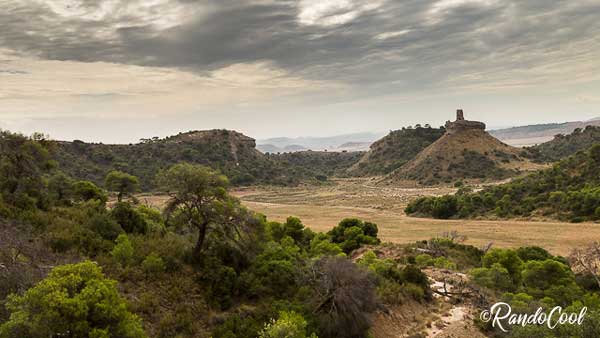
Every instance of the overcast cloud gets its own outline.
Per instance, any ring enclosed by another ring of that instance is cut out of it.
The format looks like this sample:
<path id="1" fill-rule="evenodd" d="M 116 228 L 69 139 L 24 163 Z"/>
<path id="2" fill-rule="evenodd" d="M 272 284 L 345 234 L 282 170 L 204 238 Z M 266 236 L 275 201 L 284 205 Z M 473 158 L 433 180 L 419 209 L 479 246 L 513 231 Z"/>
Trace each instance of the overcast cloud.
<path id="1" fill-rule="evenodd" d="M 576 120 L 600 116 L 600 1 L 411 0 L 407 1 L 299 0 L 232 0 L 124 0 L 0 0 L 0 127 L 29 132 L 40 130 L 56 138 L 128 143 L 140 138 L 194 129 L 220 128 L 237 129 L 254 137 L 322 135 L 360 131 L 396 129 L 414 123 L 442 123 L 458 107 L 465 108 L 468 117 L 482 120 L 495 127 L 535 122 Z"/>

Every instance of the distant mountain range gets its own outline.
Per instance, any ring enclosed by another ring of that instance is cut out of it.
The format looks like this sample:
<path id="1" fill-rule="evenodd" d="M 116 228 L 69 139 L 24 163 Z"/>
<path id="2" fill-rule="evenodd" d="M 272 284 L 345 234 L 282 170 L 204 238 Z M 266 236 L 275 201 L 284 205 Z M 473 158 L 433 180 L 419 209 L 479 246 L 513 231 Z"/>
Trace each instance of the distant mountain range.
<path id="1" fill-rule="evenodd" d="M 281 137 L 257 140 L 257 149 L 265 153 L 291 152 L 307 150 L 320 151 L 366 151 L 372 143 L 384 136 L 385 132 L 365 132 L 361 133 L 353 133 L 324 137 L 299 137 L 295 138 Z"/>
<path id="2" fill-rule="evenodd" d="M 566 135 L 571 133 L 578 128 L 582 129 L 589 125 L 600 126 L 600 117 L 585 121 L 578 121 L 559 123 L 538 124 L 493 130 L 489 131 L 490 134 L 508 144 L 514 146 L 531 146 L 549 141 L 553 139 L 555 135 L 560 134 Z"/>

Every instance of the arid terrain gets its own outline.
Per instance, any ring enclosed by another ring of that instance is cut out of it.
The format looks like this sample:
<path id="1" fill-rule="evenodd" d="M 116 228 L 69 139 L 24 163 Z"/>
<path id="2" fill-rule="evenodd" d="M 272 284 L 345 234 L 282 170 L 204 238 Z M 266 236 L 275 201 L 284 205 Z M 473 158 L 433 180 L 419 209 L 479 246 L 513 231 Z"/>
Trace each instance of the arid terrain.
<path id="1" fill-rule="evenodd" d="M 500 220 L 440 220 L 409 217 L 402 211 L 409 201 L 420 196 L 431 195 L 441 195 L 454 192 L 455 188 L 442 186 L 422 188 L 376 187 L 373 179 L 336 179 L 334 184 L 319 186 L 281 187 L 257 187 L 236 189 L 235 193 L 248 208 L 264 214 L 271 220 L 282 221 L 289 216 L 298 216 L 305 225 L 317 231 L 328 231 L 342 219 L 348 217 L 356 217 L 378 223 L 381 240 L 397 243 L 406 243 L 438 236 L 445 232 L 455 230 L 468 237 L 466 244 L 481 246 L 491 243 L 496 247 L 517 247 L 527 245 L 537 245 L 546 248 L 554 254 L 567 255 L 573 248 L 588 243 L 591 238 L 600 238 L 600 225 L 593 223 L 568 223 L 549 220 L 530 219 Z M 156 206 L 162 206 L 166 196 L 142 195 L 139 201 Z"/>

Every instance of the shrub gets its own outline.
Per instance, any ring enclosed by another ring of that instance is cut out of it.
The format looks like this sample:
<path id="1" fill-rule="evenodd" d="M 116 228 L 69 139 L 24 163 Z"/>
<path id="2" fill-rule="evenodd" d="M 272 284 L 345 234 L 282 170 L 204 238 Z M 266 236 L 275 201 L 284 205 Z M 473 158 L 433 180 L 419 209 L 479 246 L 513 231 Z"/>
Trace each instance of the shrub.
<path id="1" fill-rule="evenodd" d="M 123 266 L 127 266 L 133 262 L 134 254 L 134 249 L 126 234 L 120 234 L 116 240 L 116 244 L 111 252 L 113 259 Z"/>
<path id="2" fill-rule="evenodd" d="M 148 229 L 148 225 L 143 215 L 134 208 L 130 203 L 126 202 L 117 202 L 110 212 L 111 217 L 118 223 L 119 223 L 124 231 L 128 233 L 136 233 L 145 234 Z"/>
<path id="3" fill-rule="evenodd" d="M 431 255 L 427 254 L 420 254 L 415 257 L 415 264 L 421 268 L 433 265 L 433 259 Z"/>
<path id="4" fill-rule="evenodd" d="M 339 243 L 343 251 L 347 254 L 365 244 L 379 244 L 380 240 L 376 237 L 378 232 L 377 224 L 367 222 L 354 218 L 348 218 L 343 220 L 335 227 L 330 231 L 328 233 L 333 243 Z"/>
<path id="5" fill-rule="evenodd" d="M 291 311 L 287 311 L 283 312 L 280 312 L 278 320 L 273 319 L 265 325 L 263 329 L 258 336 L 260 338 L 317 338 L 316 334 L 307 335 L 306 331 L 307 327 L 307 322 L 301 315 Z"/>
<path id="6" fill-rule="evenodd" d="M 145 258 L 142 262 L 142 268 L 147 276 L 155 276 L 164 272 L 166 268 L 164 262 L 161 257 L 154 253 L 152 253 Z"/>
<path id="7" fill-rule="evenodd" d="M 372 275 L 347 259 L 338 257 L 325 257 L 314 263 L 312 269 L 315 273 L 310 277 L 309 284 L 314 292 L 311 302 L 314 308 L 313 313 L 317 316 L 320 329 L 320 336 L 324 337 L 349 338 L 366 336 L 370 323 L 369 313 L 373 312 L 376 308 L 375 285 Z"/>
<path id="8" fill-rule="evenodd" d="M 96 213 L 88 220 L 87 226 L 96 233 L 100 235 L 104 239 L 114 241 L 123 231 L 120 225 L 105 213 Z"/>
<path id="9" fill-rule="evenodd" d="M 63 336 L 67 334 L 71 337 L 104 337 L 141 338 L 146 337 L 138 318 L 127 310 L 126 301 L 117 293 L 116 282 L 105 278 L 97 264 L 88 261 L 82 263 L 57 267 L 52 270 L 48 277 L 29 290 L 22 296 L 11 295 L 6 306 L 12 314 L 9 321 L 0 326 L 0 337 L 13 338 L 42 338 Z"/>
<path id="10" fill-rule="evenodd" d="M 493 264 L 498 263 L 506 269 L 510 275 L 512 280 L 515 285 L 519 285 L 521 280 L 522 262 L 521 258 L 517 255 L 516 251 L 509 249 L 492 249 L 483 256 L 482 261 L 484 267 L 488 268 L 492 267 Z"/>
<path id="11" fill-rule="evenodd" d="M 490 268 L 479 268 L 473 269 L 470 273 L 475 283 L 485 287 L 497 290 L 503 290 L 505 291 L 514 290 L 516 286 L 513 283 L 510 275 L 507 269 L 498 263 L 494 263 Z"/>

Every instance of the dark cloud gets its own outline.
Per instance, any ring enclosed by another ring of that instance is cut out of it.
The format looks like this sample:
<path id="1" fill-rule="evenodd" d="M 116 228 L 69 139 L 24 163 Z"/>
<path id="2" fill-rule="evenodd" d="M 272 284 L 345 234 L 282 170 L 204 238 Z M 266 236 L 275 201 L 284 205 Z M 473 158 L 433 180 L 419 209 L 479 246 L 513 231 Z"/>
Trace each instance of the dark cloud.
<path id="1" fill-rule="evenodd" d="M 26 5 L 15 1 L 0 13 L 0 45 L 23 53 L 54 60 L 102 61 L 151 66 L 180 68 L 202 73 L 235 63 L 270 61 L 292 73 L 308 78 L 340 81 L 363 86 L 384 93 L 404 89 L 416 89 L 435 86 L 456 76 L 495 74 L 521 69 L 526 71 L 534 67 L 563 62 L 574 56 L 598 57 L 600 29 L 600 3 L 594 1 L 498 0 L 433 1 L 417 0 L 383 2 L 380 7 L 337 9 L 320 17 L 322 21 L 357 11 L 352 19 L 338 24 L 324 25 L 317 22 L 305 25 L 298 18 L 302 1 L 249 1 L 217 0 L 197 2 L 189 0 L 172 0 L 172 7 L 183 4 L 197 11 L 195 17 L 178 26 L 162 29 L 134 14 L 97 20 L 79 16 L 63 17 L 51 11 L 50 7 L 32 2 Z M 101 9 L 101 0 L 75 1 L 77 9 L 91 15 Z"/>

